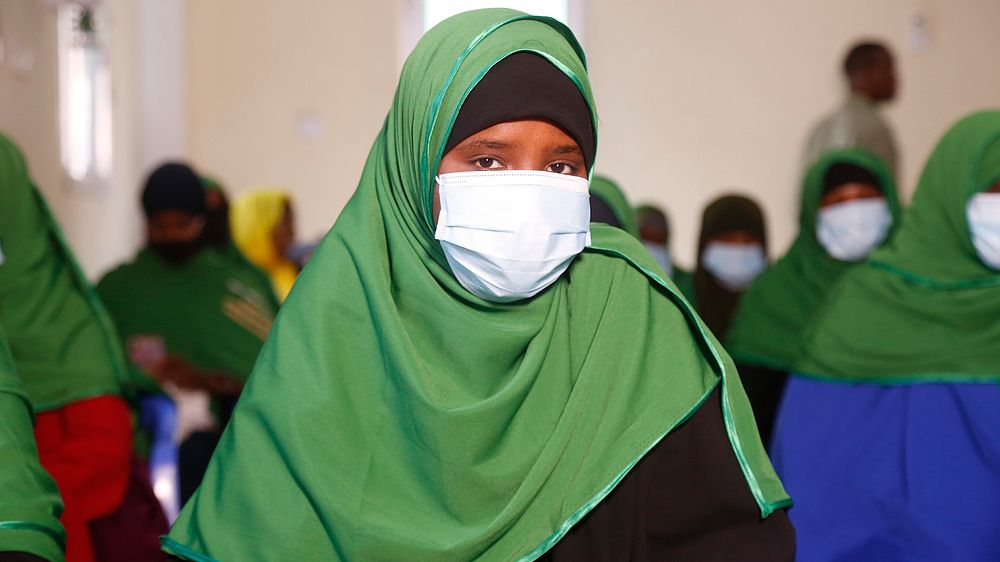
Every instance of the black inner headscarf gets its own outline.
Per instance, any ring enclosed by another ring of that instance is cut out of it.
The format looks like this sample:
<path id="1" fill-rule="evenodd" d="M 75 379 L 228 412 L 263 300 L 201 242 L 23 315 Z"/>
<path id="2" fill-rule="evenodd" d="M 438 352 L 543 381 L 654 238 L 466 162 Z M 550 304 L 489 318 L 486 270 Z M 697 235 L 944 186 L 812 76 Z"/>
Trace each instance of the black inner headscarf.
<path id="1" fill-rule="evenodd" d="M 578 143 L 588 166 L 595 160 L 595 142 L 590 110 L 579 88 L 562 72 L 546 59 L 534 53 L 518 52 L 507 57 L 492 67 L 468 95 L 457 117 L 445 148 L 445 154 L 471 135 L 502 122 L 533 118 L 546 120 L 558 126 Z"/>
<path id="2" fill-rule="evenodd" d="M 142 206 L 147 217 L 164 210 L 177 210 L 189 212 L 198 215 L 204 215 L 206 211 L 204 189 L 200 178 L 189 166 L 176 162 L 170 162 L 160 166 L 153 171 L 147 179 L 142 196 Z"/>
<path id="3" fill-rule="evenodd" d="M 709 327 L 718 338 L 724 339 L 743 292 L 732 292 L 721 285 L 703 266 L 702 257 L 705 248 L 713 237 L 732 231 L 745 231 L 757 236 L 761 241 L 765 254 L 767 254 L 767 238 L 762 210 L 754 200 L 740 195 L 729 195 L 718 198 L 708 205 L 704 211 L 698 245 L 697 266 L 694 275 L 694 287 L 698 312 Z"/>
<path id="4" fill-rule="evenodd" d="M 843 185 L 851 183 L 859 183 L 873 186 L 882 191 L 882 187 L 874 174 L 863 168 L 853 164 L 847 163 L 836 163 L 829 167 L 824 176 L 823 188 L 822 193 L 824 195 Z"/>

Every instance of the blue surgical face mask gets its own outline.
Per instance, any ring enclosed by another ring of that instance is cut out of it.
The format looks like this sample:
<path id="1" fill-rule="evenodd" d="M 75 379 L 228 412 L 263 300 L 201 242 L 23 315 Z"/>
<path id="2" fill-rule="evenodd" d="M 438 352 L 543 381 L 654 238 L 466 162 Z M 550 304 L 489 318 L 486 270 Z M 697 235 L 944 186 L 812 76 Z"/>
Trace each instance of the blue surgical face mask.
<path id="1" fill-rule="evenodd" d="M 817 226 L 817 239 L 831 257 L 841 261 L 856 262 L 864 259 L 885 240 L 892 225 L 892 217 L 885 199 L 880 197 L 853 200 L 831 205 L 820 210 Z"/>
<path id="2" fill-rule="evenodd" d="M 705 269 L 716 278 L 723 287 L 731 291 L 736 292 L 745 290 L 753 281 L 767 267 L 767 261 L 762 246 L 756 243 L 750 244 L 715 241 L 709 243 L 705 248 L 702 255 L 702 263 Z"/>
<path id="3" fill-rule="evenodd" d="M 987 266 L 995 270 L 1000 270 L 1000 193 L 979 193 L 971 198 L 967 206 L 967 219 L 973 244 L 980 259 Z"/>
<path id="4" fill-rule="evenodd" d="M 643 241 L 643 244 L 655 260 L 669 277 L 673 277 L 673 268 L 670 253 L 664 245 L 648 241 Z"/>

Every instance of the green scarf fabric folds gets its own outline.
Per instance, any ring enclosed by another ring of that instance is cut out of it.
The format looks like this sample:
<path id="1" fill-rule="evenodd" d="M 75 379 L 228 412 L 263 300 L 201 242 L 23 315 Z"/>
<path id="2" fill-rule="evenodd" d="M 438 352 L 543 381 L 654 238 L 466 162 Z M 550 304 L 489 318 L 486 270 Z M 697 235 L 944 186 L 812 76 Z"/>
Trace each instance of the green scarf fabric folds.
<path id="1" fill-rule="evenodd" d="M 0 328 L 0 489 L 2 496 L 0 503 L 0 552 L 10 551 L 30 553 L 52 562 L 62 561 L 65 542 L 64 530 L 58 519 L 63 507 L 56 484 L 39 463 L 32 427 L 31 406 L 16 375 L 4 332 Z"/>
<path id="2" fill-rule="evenodd" d="M 555 284 L 529 300 L 499 305 L 473 296 L 456 281 L 432 232 L 433 179 L 452 125 L 465 96 L 492 65 L 512 53 L 527 50 L 543 55 L 575 82 L 593 107 L 582 51 L 569 30 L 557 21 L 502 9 L 473 11 L 446 20 L 425 35 L 405 64 L 393 104 L 370 153 L 358 189 L 303 272 L 283 308 L 199 490 L 183 511 L 163 545 L 168 552 L 193 560 L 530 560 L 539 557 L 612 490 L 639 459 L 673 428 L 690 416 L 720 383 L 729 438 L 764 517 L 789 502 L 759 443 L 749 407 L 732 363 L 648 255 L 638 241 L 617 228 L 593 225 L 593 243 Z"/>
<path id="3" fill-rule="evenodd" d="M 799 339 L 802 330 L 842 276 L 857 264 L 838 260 L 830 256 L 818 241 L 816 233 L 825 176 L 830 168 L 838 163 L 853 164 L 866 170 L 877 178 L 893 218 L 894 229 L 898 223 L 901 211 L 895 184 L 890 171 L 878 157 L 865 151 L 856 149 L 838 149 L 825 154 L 807 171 L 802 188 L 798 236 L 787 253 L 757 279 L 743 297 L 725 342 L 735 361 L 787 371 L 800 353 Z"/>
<path id="4" fill-rule="evenodd" d="M 597 197 L 608 205 L 622 226 L 621 228 L 638 239 L 639 232 L 635 215 L 624 193 L 615 181 L 603 176 L 595 175 L 592 179 L 590 186 L 591 197 Z"/>
<path id="5" fill-rule="evenodd" d="M 9 345 L 20 378 L 36 412 L 55 409 L 72 402 L 101 395 L 118 395 L 127 371 L 123 356 L 104 308 L 92 287 L 82 273 L 41 195 L 32 183 L 22 153 L 9 139 L 0 135 L 0 249 L 3 259 L 0 263 L 0 323 L 7 332 Z"/>
<path id="6" fill-rule="evenodd" d="M 972 243 L 965 211 L 970 198 L 1000 178 L 1000 111 L 985 111 L 965 117 L 946 133 L 927 162 L 911 204 L 893 241 L 873 254 L 869 262 L 848 272 L 805 332 L 802 358 L 795 364 L 795 371 L 804 375 L 840 380 L 893 384 L 924 382 L 1000 381 L 1000 273 L 981 262 Z"/>

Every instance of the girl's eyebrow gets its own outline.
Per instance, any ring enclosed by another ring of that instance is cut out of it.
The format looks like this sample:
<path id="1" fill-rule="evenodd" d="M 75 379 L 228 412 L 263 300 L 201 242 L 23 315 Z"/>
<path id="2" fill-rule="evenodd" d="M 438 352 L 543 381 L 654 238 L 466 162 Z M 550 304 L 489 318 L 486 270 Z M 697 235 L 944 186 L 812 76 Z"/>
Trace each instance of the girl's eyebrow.
<path id="1" fill-rule="evenodd" d="M 463 144 L 462 148 L 472 149 L 473 148 L 481 148 L 498 150 L 513 149 L 518 145 L 499 140 L 486 138 L 487 139 L 476 139 Z"/>
<path id="2" fill-rule="evenodd" d="M 552 152 L 556 154 L 573 154 L 573 153 L 582 155 L 582 151 L 577 144 L 571 145 L 563 145 L 557 146 L 552 149 Z"/>

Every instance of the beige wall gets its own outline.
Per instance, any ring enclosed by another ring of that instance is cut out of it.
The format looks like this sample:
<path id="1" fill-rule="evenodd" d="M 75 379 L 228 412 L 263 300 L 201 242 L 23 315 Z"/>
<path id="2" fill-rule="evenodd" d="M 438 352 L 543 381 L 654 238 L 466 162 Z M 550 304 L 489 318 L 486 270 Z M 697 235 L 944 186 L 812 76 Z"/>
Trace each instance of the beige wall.
<path id="1" fill-rule="evenodd" d="M 857 37 L 884 37 L 897 51 L 902 93 L 887 113 L 901 145 L 903 191 L 910 193 L 928 152 L 946 127 L 969 109 L 1000 105 L 1000 72 L 994 72 L 1000 47 L 1000 2 L 993 0 L 769 0 L 765 2 L 736 2 L 716 0 L 648 0 L 625 3 L 609 0 L 590 0 L 587 52 L 602 125 L 598 169 L 620 180 L 634 201 L 653 200 L 668 207 L 674 223 L 674 251 L 684 263 L 692 263 L 701 210 L 709 200 L 734 186 L 759 196 L 769 217 L 774 253 L 782 252 L 797 229 L 799 156 L 810 127 L 842 98 L 838 69 L 844 48 Z M 913 52 L 909 47 L 909 21 L 918 10 L 929 18 L 930 44 L 925 52 Z"/>
<path id="2" fill-rule="evenodd" d="M 326 232 L 357 185 L 366 156 L 389 108 L 397 77 L 393 1 L 365 2 L 331 2 L 327 0 L 299 0 L 290 3 L 267 0 L 189 0 L 187 4 L 188 38 L 188 148 L 198 169 L 222 180 L 232 194 L 263 185 L 285 186 L 295 194 L 300 238 L 318 237 Z"/>

